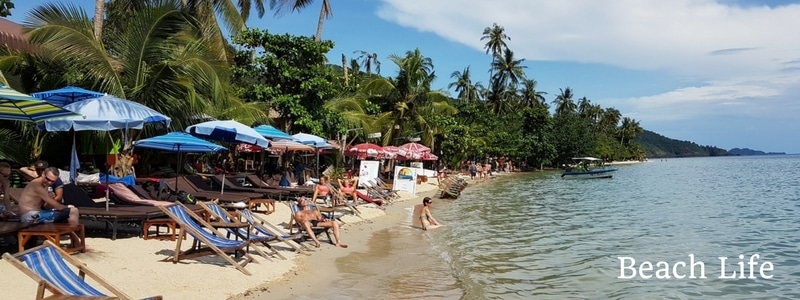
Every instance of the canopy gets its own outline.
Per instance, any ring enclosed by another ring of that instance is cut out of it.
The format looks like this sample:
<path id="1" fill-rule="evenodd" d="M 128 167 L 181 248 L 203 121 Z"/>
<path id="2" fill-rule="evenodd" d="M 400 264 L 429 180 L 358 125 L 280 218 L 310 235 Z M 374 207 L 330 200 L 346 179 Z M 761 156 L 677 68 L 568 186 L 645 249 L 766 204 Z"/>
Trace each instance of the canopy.
<path id="1" fill-rule="evenodd" d="M 359 159 L 363 159 L 367 157 L 371 157 L 382 158 L 385 154 L 382 147 L 378 145 L 370 143 L 362 143 L 349 147 L 344 153 L 349 156 L 355 156 L 359 158 Z"/>
<path id="2" fill-rule="evenodd" d="M 416 143 L 408 143 L 402 145 L 398 147 L 398 155 L 403 156 L 409 158 L 418 157 L 427 152 L 431 152 L 431 149 L 423 145 Z"/>
<path id="3" fill-rule="evenodd" d="M 91 130 L 108 131 L 119 129 L 141 129 L 145 123 L 152 123 L 163 122 L 165 127 L 169 126 L 171 118 L 139 103 L 119 98 L 111 95 L 89 99 L 72 103 L 62 107 L 80 114 L 83 116 L 66 117 L 46 120 L 38 125 L 38 129 L 43 129 L 47 131 L 68 131 L 72 129 L 79 131 Z"/>
<path id="4" fill-rule="evenodd" d="M 265 148 L 269 147 L 269 141 L 252 128 L 233 120 L 222 121 L 216 120 L 201 123 L 187 127 L 185 131 L 194 136 L 206 139 L 234 143 L 243 143 L 255 145 Z"/>
<path id="5" fill-rule="evenodd" d="M 303 144 L 311 146 L 315 148 L 336 148 L 329 143 L 323 138 L 315 135 L 303 133 L 293 134 L 292 136 L 295 140 Z"/>
<path id="6" fill-rule="evenodd" d="M 210 152 L 219 152 L 227 150 L 227 148 L 207 141 L 182 132 L 171 132 L 166 134 L 149 138 L 138 140 L 133 143 L 134 147 L 146 148 L 165 151 L 176 152 L 203 153 Z"/>
<path id="7" fill-rule="evenodd" d="M 266 138 L 271 139 L 286 139 L 293 140 L 294 138 L 289 134 L 274 127 L 270 125 L 262 125 L 252 128 L 260 134 Z"/>
<path id="8" fill-rule="evenodd" d="M 23 121 L 38 121 L 52 118 L 68 116 L 76 116 L 77 114 L 69 110 L 19 92 L 5 85 L 0 84 L 0 119 Z"/>
<path id="9" fill-rule="evenodd" d="M 67 86 L 62 88 L 53 90 L 38 92 L 30 95 L 34 97 L 43 100 L 61 107 L 75 102 L 104 96 L 106 94 L 85 89 L 73 86 Z"/>
<path id="10" fill-rule="evenodd" d="M 281 139 L 275 139 L 270 142 L 271 143 L 270 150 L 278 152 L 287 151 L 314 151 L 315 148 L 311 147 L 312 146 L 302 144 L 291 140 Z"/>
<path id="11" fill-rule="evenodd" d="M 395 146 L 384 146 L 382 147 L 384 154 L 384 158 L 388 159 L 392 159 L 396 157 L 398 154 L 399 148 Z"/>

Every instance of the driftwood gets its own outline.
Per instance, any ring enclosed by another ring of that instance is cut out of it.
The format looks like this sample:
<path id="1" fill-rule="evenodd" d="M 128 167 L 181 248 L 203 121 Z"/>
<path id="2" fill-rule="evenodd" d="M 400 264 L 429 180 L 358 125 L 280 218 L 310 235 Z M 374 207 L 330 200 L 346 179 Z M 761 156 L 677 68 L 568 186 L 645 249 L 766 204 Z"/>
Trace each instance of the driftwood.
<path id="1" fill-rule="evenodd" d="M 124 150 L 119 153 L 115 155 L 115 162 L 111 167 L 109 173 L 117 177 L 124 177 L 128 175 L 133 175 L 135 171 L 133 166 L 134 158 L 130 150 Z"/>

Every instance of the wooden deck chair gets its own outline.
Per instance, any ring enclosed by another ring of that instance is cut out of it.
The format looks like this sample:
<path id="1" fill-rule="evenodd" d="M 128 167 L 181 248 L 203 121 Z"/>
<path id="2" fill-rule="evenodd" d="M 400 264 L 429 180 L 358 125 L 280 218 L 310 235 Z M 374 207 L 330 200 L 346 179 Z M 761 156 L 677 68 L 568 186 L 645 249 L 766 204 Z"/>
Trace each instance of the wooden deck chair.
<path id="1" fill-rule="evenodd" d="M 289 234 L 293 233 L 295 225 L 295 213 L 301 209 L 295 201 L 283 202 L 290 207 L 291 211 L 291 217 L 289 223 L 288 221 Z M 330 233 L 330 229 L 325 227 L 311 227 L 317 237 L 322 233 L 325 233 L 331 244 L 336 244 L 331 237 Z M 314 204 L 310 204 L 309 208 L 313 210 L 317 210 L 317 206 Z M 300 231 L 303 231 L 303 227 L 298 225 L 297 227 L 300 228 Z M 322 215 L 326 217 L 333 220 L 334 218 L 328 216 Z"/>
<path id="2" fill-rule="evenodd" d="M 264 235 L 274 235 L 278 240 L 287 244 L 298 252 L 303 253 L 304 250 L 311 250 L 311 249 L 295 242 L 294 240 L 302 238 L 302 234 L 287 234 L 277 226 L 267 221 L 263 218 L 254 213 L 248 209 L 236 210 L 248 223 L 252 225 L 255 230 Z"/>
<path id="3" fill-rule="evenodd" d="M 377 186 L 375 182 L 371 180 L 363 182 L 362 186 L 364 186 L 366 190 L 368 195 L 374 198 L 381 198 L 391 202 L 391 201 L 399 199 L 399 195 L 394 191 L 386 190 Z"/>
<path id="4" fill-rule="evenodd" d="M 45 241 L 44 244 L 13 255 L 8 253 L 3 253 L 3 258 L 38 283 L 36 299 L 133 299 L 105 280 L 92 270 L 84 263 L 71 256 L 50 241 Z M 85 281 L 86 275 L 113 295 L 108 296 Z M 162 296 L 155 296 L 144 299 L 161 300 Z M 52 295 L 45 298 L 45 292 L 50 292 Z M 77 274 L 73 269 L 77 269 Z"/>
<path id="5" fill-rule="evenodd" d="M 225 223 L 246 225 L 241 227 L 227 227 L 223 228 L 228 232 L 228 237 L 232 236 L 247 240 L 252 244 L 256 246 L 260 244 L 268 248 L 275 255 L 284 260 L 286 259 L 284 256 L 277 252 L 277 250 L 270 245 L 269 242 L 276 241 L 277 237 L 273 235 L 258 234 L 260 233 L 253 230 L 249 223 L 243 223 L 238 221 L 223 208 L 217 204 L 210 202 L 199 202 L 198 204 L 211 214 L 215 218 L 220 222 Z M 253 248 L 264 257 L 271 260 L 267 254 L 257 247 Z"/>
<path id="6" fill-rule="evenodd" d="M 175 203 L 174 205 L 158 207 L 166 214 L 180 225 L 180 233 L 176 245 L 175 252 L 171 260 L 176 263 L 183 259 L 212 255 L 218 255 L 246 275 L 251 275 L 251 273 L 245 269 L 245 265 L 253 260 L 253 257 L 243 249 L 250 243 L 244 240 L 233 240 L 227 238 L 202 218 L 190 210 L 180 203 Z M 195 239 L 191 249 L 181 252 L 181 243 L 187 233 Z M 243 257 L 242 263 L 238 263 L 228 255 L 233 254 L 235 258 Z M 163 260 L 169 261 L 170 257 Z"/>
<path id="7" fill-rule="evenodd" d="M 360 212 L 357 207 L 356 207 L 358 203 L 354 202 L 351 197 L 349 197 L 342 192 L 339 188 L 331 184 L 326 185 L 329 189 L 333 207 L 342 206 L 346 206 L 357 215 L 360 215 Z"/>

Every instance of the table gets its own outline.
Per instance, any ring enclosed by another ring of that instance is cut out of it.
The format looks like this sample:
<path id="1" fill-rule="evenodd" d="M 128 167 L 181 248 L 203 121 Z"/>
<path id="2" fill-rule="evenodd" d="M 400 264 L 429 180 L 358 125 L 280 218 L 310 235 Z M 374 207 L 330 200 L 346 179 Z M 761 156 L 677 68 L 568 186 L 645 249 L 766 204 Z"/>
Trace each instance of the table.
<path id="1" fill-rule="evenodd" d="M 50 223 L 46 223 L 32 226 L 24 229 L 19 230 L 18 235 L 19 251 L 21 252 L 25 250 L 25 245 L 31 238 L 40 236 L 43 237 L 57 245 L 61 245 L 60 241 L 62 235 L 69 235 L 71 238 L 76 237 L 79 241 L 79 245 L 71 244 L 69 248 L 64 249 L 67 253 L 84 252 L 85 250 L 85 233 L 83 224 L 71 225 L 72 224 Z"/>
<path id="2" fill-rule="evenodd" d="M 275 211 L 275 200 L 273 199 L 252 199 L 248 201 L 248 209 L 254 212 L 257 212 L 253 209 L 256 208 L 262 204 L 265 206 L 265 214 L 270 214 Z"/>
<path id="3" fill-rule="evenodd" d="M 150 239 L 165 240 L 175 241 L 177 234 L 177 223 L 173 219 L 169 218 L 160 218 L 156 219 L 151 219 L 143 221 L 142 229 L 143 231 L 143 239 L 146 240 Z M 166 226 L 169 231 L 167 235 L 160 235 L 160 226 Z M 151 236 L 149 233 L 149 227 L 156 226 L 155 234 Z"/>

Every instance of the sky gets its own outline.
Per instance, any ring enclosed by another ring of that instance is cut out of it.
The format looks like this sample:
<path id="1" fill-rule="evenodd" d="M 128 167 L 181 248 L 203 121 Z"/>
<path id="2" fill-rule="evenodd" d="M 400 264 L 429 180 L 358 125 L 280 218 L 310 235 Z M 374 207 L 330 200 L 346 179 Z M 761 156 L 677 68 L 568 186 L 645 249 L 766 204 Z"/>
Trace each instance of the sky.
<path id="1" fill-rule="evenodd" d="M 555 0 L 549 1 L 527 0 L 331 0 L 333 17 L 325 21 L 322 37 L 336 43 L 328 56 L 331 63 L 340 64 L 342 54 L 357 59 L 359 50 L 378 54 L 381 64 L 381 75 L 395 76 L 398 68 L 387 58 L 390 54 L 402 55 L 417 48 L 434 62 L 437 77 L 433 87 L 455 95 L 454 91 L 447 89 L 451 73 L 470 67 L 473 82 L 488 83 L 490 58 L 481 39 L 483 29 L 495 23 L 504 27 L 510 39 L 506 42 L 517 58 L 524 58 L 526 77 L 537 80 L 539 90 L 546 92 L 547 101 L 552 102 L 561 89 L 572 88 L 576 100 L 584 96 L 604 108 L 615 107 L 625 116 L 639 121 L 641 127 L 667 137 L 726 149 L 747 148 L 769 152 L 800 153 L 800 40 L 796 36 L 800 29 L 800 0 Z M 268 30 L 272 33 L 314 36 L 316 29 L 321 0 L 305 10 L 276 17 L 269 10 L 261 19 L 253 12 L 247 26 Z M 50 1 L 14 1 L 16 6 L 9 20 L 21 23 L 33 7 Z M 72 1 L 93 15 L 94 0 Z"/>

